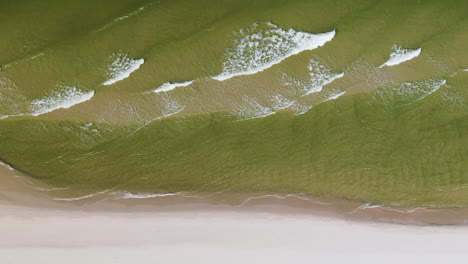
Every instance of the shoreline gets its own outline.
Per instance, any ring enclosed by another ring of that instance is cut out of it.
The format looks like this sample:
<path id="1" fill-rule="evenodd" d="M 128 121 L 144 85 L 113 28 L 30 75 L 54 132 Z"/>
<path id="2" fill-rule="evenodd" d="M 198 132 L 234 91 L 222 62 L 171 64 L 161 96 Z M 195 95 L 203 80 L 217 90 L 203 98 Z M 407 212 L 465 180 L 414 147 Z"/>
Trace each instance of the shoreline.
<path id="1" fill-rule="evenodd" d="M 194 212 L 149 212 L 131 213 L 98 211 L 94 212 L 51 210 L 0 205 L 0 232 L 3 238 L 0 242 L 0 254 L 6 263 L 131 263 L 153 260 L 158 263 L 192 263 L 194 259 L 204 263 L 273 263 L 286 263 L 308 259 L 317 260 L 321 263 L 339 263 L 359 261 L 359 263 L 428 263 L 439 263 L 443 260 L 453 263 L 464 263 L 468 258 L 465 246 L 468 241 L 468 227 L 405 226 L 380 223 L 367 223 L 309 215 L 274 214 L 263 212 L 208 211 Z"/>
<path id="2" fill-rule="evenodd" d="M 67 211 L 118 213 L 176 213 L 187 212 L 191 213 L 204 212 L 229 212 L 246 213 L 259 212 L 277 215 L 314 216 L 349 221 L 406 225 L 464 226 L 468 224 L 468 208 L 401 208 L 367 204 L 337 199 L 318 199 L 300 194 L 276 194 L 244 193 L 192 194 L 188 193 L 150 194 L 146 198 L 144 194 L 133 194 L 129 192 L 117 191 L 109 191 L 85 195 L 81 197 L 60 198 L 67 189 L 48 189 L 37 186 L 34 181 L 8 167 L 0 165 L 0 204 L 28 208 Z"/>
<path id="3" fill-rule="evenodd" d="M 14 171 L 0 167 L 0 254 L 3 263 L 92 263 L 111 264 L 146 262 L 151 259 L 155 263 L 193 263 L 194 259 L 201 263 L 282 263 L 301 262 L 305 259 L 312 259 L 322 263 L 341 263 L 358 261 L 362 263 L 440 263 L 445 260 L 454 263 L 464 263 L 468 258 L 465 246 L 468 242 L 468 226 L 424 224 L 407 221 L 387 221 L 389 216 L 379 211 L 376 218 L 372 218 L 371 211 L 361 210 L 366 213 L 360 216 L 353 214 L 346 216 L 337 212 L 355 210 L 359 204 L 335 203 L 335 207 L 330 207 L 330 203 L 300 199 L 301 196 L 252 198 L 241 206 L 232 205 L 235 197 L 216 197 L 217 203 L 195 198 L 184 198 L 177 195 L 144 199 L 111 200 L 89 199 L 74 201 L 54 201 L 50 192 L 33 188 L 24 178 L 14 175 Z M 427 210 L 415 210 L 411 215 Z"/>

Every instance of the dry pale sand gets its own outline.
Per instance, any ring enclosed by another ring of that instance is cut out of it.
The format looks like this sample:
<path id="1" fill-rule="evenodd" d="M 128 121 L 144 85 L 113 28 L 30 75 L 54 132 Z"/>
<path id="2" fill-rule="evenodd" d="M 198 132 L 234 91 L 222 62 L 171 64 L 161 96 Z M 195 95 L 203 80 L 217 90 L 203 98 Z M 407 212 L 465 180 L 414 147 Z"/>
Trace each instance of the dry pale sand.
<path id="1" fill-rule="evenodd" d="M 53 203 L 39 202 L 43 197 L 24 194 L 20 183 L 4 181 L 0 188 L 0 264 L 21 263 L 228 263 L 468 263 L 468 226 L 401 225 L 341 219 L 330 215 L 296 213 L 286 210 L 267 210 L 263 207 L 252 206 L 247 209 L 233 207 L 199 206 L 197 210 L 184 210 L 184 205 L 175 210 L 157 206 L 158 210 L 152 210 L 152 206 L 142 207 L 132 204 L 123 204 L 106 207 L 95 202 L 80 205 L 63 203 L 59 206 Z"/>
<path id="2" fill-rule="evenodd" d="M 389 263 L 468 263 L 468 229 L 461 227 L 407 226 L 376 223 L 348 221 L 324 217 L 253 212 L 219 211 L 152 213 L 137 213 L 70 211 L 39 209 L 2 205 L 0 209 L 0 263 L 208 263 Z"/>

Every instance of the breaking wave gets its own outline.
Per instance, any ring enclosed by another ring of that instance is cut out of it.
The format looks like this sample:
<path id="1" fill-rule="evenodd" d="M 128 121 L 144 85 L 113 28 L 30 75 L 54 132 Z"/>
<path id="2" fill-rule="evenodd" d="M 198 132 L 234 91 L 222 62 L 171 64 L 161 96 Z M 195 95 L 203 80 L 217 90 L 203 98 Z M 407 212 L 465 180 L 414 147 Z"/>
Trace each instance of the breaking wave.
<path id="1" fill-rule="evenodd" d="M 289 76 L 285 76 L 286 79 L 285 84 L 299 89 L 303 95 L 300 96 L 304 96 L 322 91 L 323 87 L 327 85 L 340 78 L 344 77 L 345 73 L 336 73 L 332 71 L 332 69 L 316 60 L 311 59 L 308 66 L 309 73 L 310 79 L 305 81 L 297 80 Z"/>
<path id="2" fill-rule="evenodd" d="M 292 111 L 293 110 L 295 115 L 301 115 L 306 113 L 314 106 L 312 105 L 307 105 L 295 103 L 292 107 Z"/>
<path id="3" fill-rule="evenodd" d="M 133 17 L 141 13 L 151 6 L 157 2 L 153 2 L 148 4 L 147 4 L 138 8 L 131 12 L 127 14 L 116 18 L 95 31 L 97 33 L 111 27 L 116 23 L 120 21 L 125 20 L 129 18 Z"/>
<path id="4" fill-rule="evenodd" d="M 322 91 L 323 87 L 344 76 L 344 73 L 336 73 L 326 66 L 311 58 L 308 67 L 310 79 L 304 81 L 296 79 L 287 75 L 282 76 L 285 78 L 284 84 L 293 88 L 294 91 L 288 91 L 289 94 L 295 94 L 288 96 L 278 94 L 271 96 L 268 103 L 262 104 L 255 99 L 244 95 L 243 102 L 239 110 L 235 111 L 236 115 L 243 120 L 266 117 L 274 114 L 281 110 L 290 108 L 296 114 L 302 114 L 308 111 L 313 106 L 298 104 L 297 100 L 304 96 Z M 333 94 L 326 100 L 331 100 L 337 98 L 345 93 L 345 92 L 340 91 L 341 94 Z"/>
<path id="5" fill-rule="evenodd" d="M 65 86 L 60 89 L 53 92 L 48 96 L 43 98 L 32 101 L 30 108 L 32 112 L 31 116 L 36 116 L 51 112 L 55 110 L 65 108 L 69 108 L 73 106 L 84 102 L 89 100 L 93 97 L 95 92 L 93 91 L 86 92 L 81 90 L 76 87 L 72 86 Z"/>
<path id="6" fill-rule="evenodd" d="M 305 91 L 305 95 L 322 91 L 323 87 L 327 85 L 340 78 L 344 77 L 344 73 L 334 73 L 331 69 L 315 60 L 311 59 L 308 67 L 310 75 L 310 80 L 304 85 Z"/>
<path id="7" fill-rule="evenodd" d="M 181 194 L 177 193 L 172 193 L 154 194 L 150 194 L 140 193 L 136 194 L 128 192 L 118 192 L 114 193 L 110 193 L 116 197 L 112 198 L 115 200 L 122 199 L 141 199 L 156 198 L 161 197 L 178 196 Z"/>
<path id="8" fill-rule="evenodd" d="M 274 114 L 278 111 L 271 107 L 265 106 L 259 103 L 256 99 L 247 96 L 243 96 L 243 103 L 239 108 L 241 109 L 234 111 L 235 115 L 239 117 L 242 120 L 247 120 L 257 118 L 261 118 L 269 116 Z"/>
<path id="9" fill-rule="evenodd" d="M 95 197 L 96 196 L 104 194 L 108 192 L 108 190 L 106 190 L 104 191 L 95 193 L 83 196 L 77 197 L 70 197 L 66 198 L 58 197 L 53 198 L 53 200 L 60 201 L 64 201 L 71 202 L 76 201 L 83 200 Z"/>
<path id="10" fill-rule="evenodd" d="M 286 30 L 269 22 L 264 23 L 256 23 L 251 27 L 240 31 L 239 38 L 235 43 L 235 47 L 228 49 L 225 54 L 226 60 L 223 65 L 223 72 L 219 75 L 212 78 L 216 80 L 223 81 L 239 75 L 248 75 L 257 73 L 269 68 L 289 57 L 307 50 L 312 50 L 324 45 L 335 37 L 335 30 L 330 32 L 315 34 L 305 32 L 297 31 L 293 29 Z"/>
<path id="11" fill-rule="evenodd" d="M 119 81 L 123 80 L 127 78 L 134 72 L 140 68 L 145 61 L 144 59 L 130 59 L 127 55 L 123 54 L 114 54 L 115 59 L 110 65 L 107 72 L 109 77 L 109 79 L 102 84 L 107 85 L 111 85 Z"/>
<path id="12" fill-rule="evenodd" d="M 0 162 L 0 166 L 3 166 L 9 170 L 14 171 L 14 169 L 9 165 L 1 161 Z"/>
<path id="13" fill-rule="evenodd" d="M 21 113 L 25 111 L 28 107 L 25 97 L 20 94 L 16 86 L 13 82 L 8 79 L 0 78 L 0 103 L 2 107 L 2 113 L 0 113 L 0 120 L 11 116 L 15 116 L 22 115 Z"/>
<path id="14" fill-rule="evenodd" d="M 404 49 L 403 46 L 395 44 L 396 45 L 393 45 L 389 60 L 379 67 L 380 68 L 384 67 L 385 66 L 392 66 L 397 65 L 406 61 L 408 61 L 414 58 L 419 56 L 422 50 L 423 49 L 419 48 L 415 50 L 408 49 Z"/>
<path id="15" fill-rule="evenodd" d="M 178 101 L 165 95 L 163 95 L 162 100 L 162 107 L 165 109 L 161 116 L 158 116 L 147 121 L 143 124 L 131 132 L 129 135 L 131 135 L 152 123 L 154 121 L 163 119 L 177 114 L 181 112 L 185 109 L 185 105 L 181 105 Z"/>
<path id="16" fill-rule="evenodd" d="M 182 87 L 186 87 L 192 84 L 195 81 L 186 81 L 188 82 L 176 83 L 171 83 L 169 82 L 165 83 L 156 89 L 152 91 L 156 93 L 161 93 L 170 91 L 176 89 L 174 88 Z"/>
<path id="17" fill-rule="evenodd" d="M 446 80 L 426 80 L 414 82 L 406 82 L 393 86 L 377 90 L 375 93 L 375 98 L 384 103 L 388 105 L 396 106 L 405 105 L 411 104 L 415 102 L 423 99 L 438 90 L 444 85 L 446 84 Z"/>
<path id="18" fill-rule="evenodd" d="M 346 95 L 346 91 L 332 91 L 329 97 L 324 100 L 324 102 L 326 101 L 335 100 L 344 95 L 345 93 Z"/>

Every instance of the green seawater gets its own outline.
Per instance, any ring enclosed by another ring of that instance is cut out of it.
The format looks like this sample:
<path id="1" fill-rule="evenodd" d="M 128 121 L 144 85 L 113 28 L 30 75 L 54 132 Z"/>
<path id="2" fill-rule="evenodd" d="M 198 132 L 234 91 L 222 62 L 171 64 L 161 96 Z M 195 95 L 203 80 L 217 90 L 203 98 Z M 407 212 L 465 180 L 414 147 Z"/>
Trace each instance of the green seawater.
<path id="1" fill-rule="evenodd" d="M 50 185 L 86 192 L 109 190 L 152 193 L 186 192 L 273 193 L 302 193 L 316 197 L 327 197 L 398 206 L 466 207 L 468 203 L 468 74 L 468 1 L 314 1 L 179 0 L 165 1 L 43 1 L 0 2 L 0 121 L 0 159 L 15 168 Z M 224 68 L 255 56 L 288 51 L 289 46 L 267 34 L 281 32 L 324 33 L 336 30 L 334 38 L 320 47 L 290 56 L 259 73 L 237 76 L 224 81 L 213 80 Z M 395 44 L 409 50 L 422 49 L 421 55 L 395 66 L 379 68 L 389 57 Z M 254 35 L 267 40 L 269 49 L 253 48 L 238 58 L 232 55 L 238 51 L 244 37 Z M 115 69 L 126 65 L 143 58 L 145 62 L 127 77 L 110 85 L 102 84 L 114 76 Z M 151 92 L 165 83 L 180 83 L 188 81 L 195 82 L 163 93 Z M 322 79 L 341 72 L 342 76 L 315 89 Z M 94 95 L 76 105 L 69 102 L 86 93 Z M 314 91 L 306 95 L 304 86 Z"/>

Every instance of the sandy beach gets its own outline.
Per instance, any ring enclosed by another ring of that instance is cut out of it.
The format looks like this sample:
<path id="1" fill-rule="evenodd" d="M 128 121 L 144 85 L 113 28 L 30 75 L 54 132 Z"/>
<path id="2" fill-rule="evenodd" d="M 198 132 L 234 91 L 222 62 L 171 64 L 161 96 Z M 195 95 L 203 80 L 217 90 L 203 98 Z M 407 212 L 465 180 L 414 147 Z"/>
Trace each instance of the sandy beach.
<path id="1" fill-rule="evenodd" d="M 151 261 L 155 263 L 285 263 L 300 262 L 306 259 L 320 263 L 433 263 L 464 263 L 468 258 L 465 246 L 468 241 L 468 226 L 408 225 L 373 222 L 356 218 L 347 218 L 337 215 L 337 211 L 315 210 L 300 207 L 297 201 L 283 204 L 277 202 L 287 198 L 268 200 L 241 207 L 209 203 L 188 203 L 181 200 L 173 200 L 174 206 L 168 206 L 168 201 L 145 199 L 130 199 L 118 201 L 54 201 L 47 190 L 31 189 L 31 183 L 2 166 L 0 210 L 0 252 L 2 263 L 91 263 L 133 263 Z"/>
<path id="2" fill-rule="evenodd" d="M 468 1 L 348 0 L 101 0 L 25 0 L 0 2 L 0 264 L 205 263 L 282 263 L 373 263 L 468 263 Z"/>
<path id="3" fill-rule="evenodd" d="M 468 256 L 465 245 L 468 241 L 468 229 L 464 227 L 408 226 L 374 223 L 352 222 L 338 219 L 284 214 L 226 211 L 175 212 L 163 213 L 119 213 L 38 209 L 8 205 L 2 205 L 0 221 L 0 253 L 3 263 L 71 263 L 134 263 L 152 261 L 152 263 L 289 263 L 300 262 L 309 259 L 318 263 L 440 263 L 466 263 Z"/>

